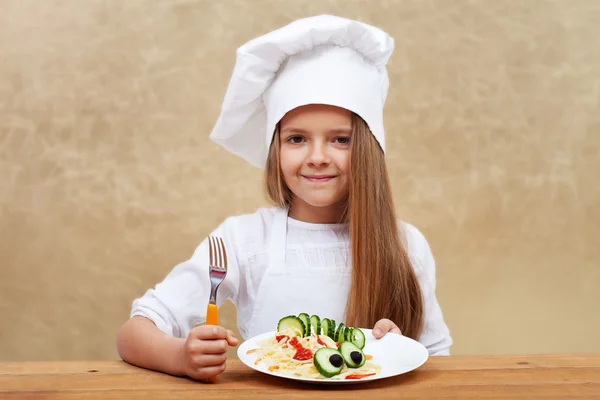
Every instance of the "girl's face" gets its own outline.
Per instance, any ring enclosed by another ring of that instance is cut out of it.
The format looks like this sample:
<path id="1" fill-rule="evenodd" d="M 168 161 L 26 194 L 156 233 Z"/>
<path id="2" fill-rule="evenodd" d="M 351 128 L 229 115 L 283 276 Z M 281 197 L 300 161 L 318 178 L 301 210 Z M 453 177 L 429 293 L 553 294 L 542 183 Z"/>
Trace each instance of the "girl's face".
<path id="1" fill-rule="evenodd" d="M 333 222 L 341 216 L 348 195 L 349 187 L 350 139 L 352 131 L 351 112 L 342 108 L 326 105 L 314 105 L 301 106 L 286 114 L 280 122 L 280 162 L 284 181 L 294 195 L 290 212 L 291 216 L 310 222 Z"/>

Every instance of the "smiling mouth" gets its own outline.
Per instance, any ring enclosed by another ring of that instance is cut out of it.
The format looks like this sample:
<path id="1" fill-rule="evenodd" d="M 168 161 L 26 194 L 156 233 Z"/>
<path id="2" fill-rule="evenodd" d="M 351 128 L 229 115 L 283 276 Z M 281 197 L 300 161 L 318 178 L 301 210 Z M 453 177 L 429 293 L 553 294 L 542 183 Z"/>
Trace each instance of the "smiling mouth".
<path id="1" fill-rule="evenodd" d="M 327 182 L 335 178 L 335 176 L 309 176 L 303 175 L 304 178 L 312 182 L 322 183 L 323 182 Z"/>

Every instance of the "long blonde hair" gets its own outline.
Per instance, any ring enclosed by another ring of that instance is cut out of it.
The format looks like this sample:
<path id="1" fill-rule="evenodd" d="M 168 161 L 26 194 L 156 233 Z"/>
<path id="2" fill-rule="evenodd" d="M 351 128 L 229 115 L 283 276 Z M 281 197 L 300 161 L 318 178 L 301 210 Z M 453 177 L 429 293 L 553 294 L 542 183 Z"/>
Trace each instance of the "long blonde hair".
<path id="1" fill-rule="evenodd" d="M 363 119 L 353 113 L 351 143 L 349 191 L 348 200 L 342 222 L 348 224 L 350 234 L 352 266 L 352 278 L 346 306 L 346 325 L 371 328 L 379 319 L 386 318 L 396 323 L 404 335 L 417 340 L 423 328 L 424 312 L 422 293 L 415 273 L 401 237 L 395 214 L 388 174 L 383 152 Z M 266 162 L 265 177 L 266 192 L 271 201 L 282 208 L 290 208 L 293 194 L 284 181 L 280 166 L 280 142 L 278 129 L 276 129 Z"/>

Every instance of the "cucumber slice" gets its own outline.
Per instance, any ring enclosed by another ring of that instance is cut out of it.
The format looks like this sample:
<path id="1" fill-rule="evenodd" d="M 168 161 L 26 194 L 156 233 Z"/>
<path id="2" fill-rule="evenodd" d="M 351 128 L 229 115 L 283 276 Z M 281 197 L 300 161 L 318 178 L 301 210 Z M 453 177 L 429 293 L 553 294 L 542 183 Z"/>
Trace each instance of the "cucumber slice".
<path id="1" fill-rule="evenodd" d="M 364 348 L 365 344 L 365 336 L 363 332 L 358 328 L 352 328 L 350 335 L 350 337 L 348 341 L 352 342 L 352 343 L 362 350 Z"/>
<path id="2" fill-rule="evenodd" d="M 308 314 L 306 313 L 302 313 L 297 316 L 302 320 L 302 321 L 304 324 L 306 329 L 304 335 L 302 336 L 309 336 L 311 332 L 311 327 L 310 318 Z"/>
<path id="3" fill-rule="evenodd" d="M 296 335 L 302 337 L 305 335 L 306 327 L 301 319 L 295 316 L 288 316 L 279 320 L 277 330 L 279 332 L 293 331 Z"/>
<path id="4" fill-rule="evenodd" d="M 338 348 L 346 364 L 350 368 L 358 368 L 364 365 L 366 361 L 366 358 L 362 350 L 355 345 L 351 342 L 342 342 Z"/>
<path id="5" fill-rule="evenodd" d="M 317 335 L 320 335 L 321 333 L 321 323 L 320 319 L 317 315 L 313 315 L 310 319 L 312 328 L 312 332 Z"/>
<path id="6" fill-rule="evenodd" d="M 344 365 L 344 359 L 342 355 L 338 350 L 324 347 L 316 351 L 313 358 L 313 362 L 317 370 L 324 376 L 328 378 L 332 377 L 339 374 L 342 370 Z"/>
<path id="7" fill-rule="evenodd" d="M 328 318 L 324 318 L 321 322 L 322 335 L 329 336 L 329 329 L 331 322 Z"/>
<path id="8" fill-rule="evenodd" d="M 351 341 L 351 332 L 353 328 L 351 327 L 346 327 L 344 331 L 344 341 Z"/>
<path id="9" fill-rule="evenodd" d="M 327 334 L 331 339 L 335 341 L 335 336 L 336 324 L 335 320 L 331 319 Z"/>
<path id="10" fill-rule="evenodd" d="M 335 333 L 335 339 L 333 339 L 337 342 L 343 342 L 344 340 L 344 331 L 345 327 L 344 323 L 340 323 Z"/>

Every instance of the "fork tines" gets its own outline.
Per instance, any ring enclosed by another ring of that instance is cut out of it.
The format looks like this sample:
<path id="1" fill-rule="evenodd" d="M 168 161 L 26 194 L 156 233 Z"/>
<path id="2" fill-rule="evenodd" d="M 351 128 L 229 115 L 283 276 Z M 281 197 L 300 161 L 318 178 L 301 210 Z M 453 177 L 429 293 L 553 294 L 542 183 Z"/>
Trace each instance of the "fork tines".
<path id="1" fill-rule="evenodd" d="M 209 236 L 209 257 L 210 267 L 218 269 L 227 270 L 227 257 L 223 240 L 222 238 L 218 237 Z"/>

